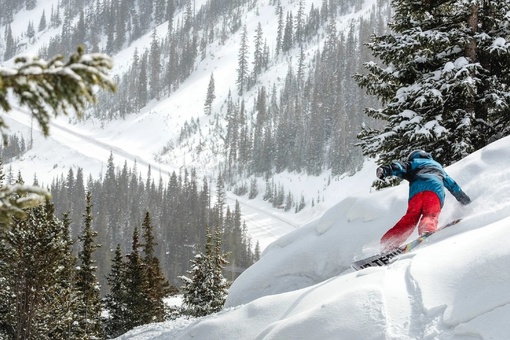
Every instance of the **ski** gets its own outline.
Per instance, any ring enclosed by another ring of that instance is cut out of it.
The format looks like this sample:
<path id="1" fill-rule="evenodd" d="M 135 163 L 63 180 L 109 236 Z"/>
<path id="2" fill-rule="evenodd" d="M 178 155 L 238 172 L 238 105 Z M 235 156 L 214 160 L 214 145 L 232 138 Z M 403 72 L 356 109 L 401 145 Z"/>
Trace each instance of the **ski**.
<path id="1" fill-rule="evenodd" d="M 411 251 L 420 244 L 433 234 L 438 232 L 444 229 L 459 223 L 462 219 L 456 219 L 440 227 L 435 231 L 426 233 L 420 236 L 414 240 L 395 249 L 388 252 L 377 254 L 361 260 L 356 261 L 351 264 L 351 267 L 356 270 L 360 270 L 369 267 L 380 266 L 384 266 L 389 264 L 395 261 L 397 257 L 401 254 L 407 253 Z"/>

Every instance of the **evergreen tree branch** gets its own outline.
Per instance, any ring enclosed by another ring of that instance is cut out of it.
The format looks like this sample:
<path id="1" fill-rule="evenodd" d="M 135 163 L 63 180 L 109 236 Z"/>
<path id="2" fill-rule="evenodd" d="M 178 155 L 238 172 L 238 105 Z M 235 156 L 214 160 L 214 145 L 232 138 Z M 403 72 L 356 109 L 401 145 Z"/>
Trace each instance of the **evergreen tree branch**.
<path id="1" fill-rule="evenodd" d="M 49 124 L 52 117 L 60 114 L 69 115 L 72 111 L 80 118 L 88 103 L 93 103 L 97 101 L 96 92 L 97 88 L 115 91 L 115 85 L 109 76 L 109 72 L 113 66 L 112 59 L 108 56 L 101 54 L 85 54 L 83 47 L 79 46 L 76 53 L 70 56 L 68 61 L 64 63 L 64 57 L 60 55 L 54 57 L 48 61 L 35 57 L 22 56 L 15 59 L 15 68 L 0 67 L 0 106 L 6 113 L 12 109 L 11 99 L 8 97 L 11 93 L 21 104 L 29 107 L 41 128 L 45 136 L 49 136 Z M 0 186 L 0 226 L 7 226 L 13 216 L 20 217 L 24 216 L 24 209 L 38 205 L 49 197 L 49 193 L 42 189 L 25 185 L 21 183 L 14 186 Z M 5 144 L 7 140 L 5 120 L 0 115 L 0 130 Z"/>
<path id="2" fill-rule="evenodd" d="M 73 112 L 79 117 L 83 116 L 83 111 L 88 103 L 93 103 L 97 102 L 96 89 L 100 88 L 115 92 L 115 85 L 110 77 L 109 72 L 113 66 L 112 59 L 104 54 L 85 54 L 82 46 L 79 46 L 76 53 L 70 56 L 68 61 L 64 63 L 64 57 L 60 55 L 54 57 L 48 61 L 35 57 L 22 56 L 15 59 L 16 66 L 12 68 L 0 67 L 0 105 L 5 112 L 10 111 L 12 107 L 7 98 L 8 90 L 18 99 L 21 105 L 27 105 L 38 122 L 45 136 L 49 135 L 49 122 L 52 115 L 57 116 L 61 114 L 68 115 Z M 5 135 L 3 131 L 6 127 L 5 121 L 0 116 L 0 132 Z"/>

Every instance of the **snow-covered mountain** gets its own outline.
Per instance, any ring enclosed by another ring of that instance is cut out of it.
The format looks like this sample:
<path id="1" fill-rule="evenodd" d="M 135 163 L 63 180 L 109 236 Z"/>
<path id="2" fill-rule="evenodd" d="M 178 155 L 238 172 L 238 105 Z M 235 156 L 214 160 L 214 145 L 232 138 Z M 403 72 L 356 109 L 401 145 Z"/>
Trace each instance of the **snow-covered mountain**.
<path id="1" fill-rule="evenodd" d="M 327 211 L 320 218 L 276 240 L 264 252 L 261 260 L 244 272 L 232 285 L 224 311 L 198 320 L 180 320 L 140 327 L 120 337 L 124 340 L 169 339 L 336 339 L 400 339 L 404 340 L 417 339 L 465 340 L 472 339 L 508 339 L 510 332 L 510 294 L 508 288 L 510 280 L 510 249 L 507 244 L 510 234 L 510 172 L 510 138 L 505 138 L 488 146 L 446 169 L 474 201 L 464 208 L 448 193 L 440 219 L 440 224 L 461 217 L 460 223 L 433 236 L 415 250 L 387 267 L 368 268 L 357 272 L 349 268 L 350 262 L 376 252 L 380 236 L 399 219 L 405 211 L 407 198 L 407 183 L 402 183 L 399 187 L 349 196 Z M 376 168 L 367 165 L 363 172 L 354 176 L 360 186 L 367 186 L 366 176 Z"/>
<path id="2" fill-rule="evenodd" d="M 356 176 L 331 179 L 328 171 L 318 177 L 282 172 L 276 179 L 297 195 L 302 194 L 316 202 L 298 214 L 276 211 L 260 198 L 253 200 L 231 195 L 231 199 L 239 199 L 251 235 L 265 250 L 261 260 L 234 282 L 224 311 L 199 320 L 181 320 L 139 327 L 120 339 L 400 339 L 506 339 L 510 333 L 510 296 L 508 292 L 510 251 L 506 244 L 510 211 L 510 176 L 508 171 L 510 140 L 506 137 L 446 169 L 473 199 L 472 205 L 462 207 L 449 195 L 439 222 L 462 217 L 461 223 L 432 237 L 418 249 L 386 268 L 371 268 L 355 273 L 348 267 L 352 261 L 376 252 L 379 238 L 405 211 L 407 195 L 406 185 L 374 193 L 370 186 L 374 176 L 375 164 L 369 160 Z M 53 121 L 50 139 L 34 133 L 34 147 L 9 165 L 15 171 L 20 170 L 28 183 L 36 172 L 40 183 L 47 184 L 55 177 L 66 173 L 68 169 L 80 167 L 95 177 L 104 173 L 110 152 L 120 167 L 126 160 L 130 165 L 136 160 L 140 173 L 145 173 L 150 164 L 153 172 L 167 173 L 185 166 L 192 166 L 214 178 L 214 171 L 221 160 L 206 152 L 197 155 L 192 148 L 202 142 L 198 136 L 163 156 L 161 152 L 191 117 L 200 118 L 201 130 L 211 144 L 220 143 L 220 137 L 209 135 L 215 121 L 202 113 L 209 76 L 214 72 L 216 83 L 216 110 L 220 110 L 234 80 L 240 33 L 208 50 L 208 54 L 191 76 L 170 97 L 152 101 L 138 114 L 128 115 L 125 119 L 103 122 L 93 119 L 81 123 L 64 116 Z M 274 8 L 265 0 L 258 9 L 249 11 L 244 18 L 252 38 L 258 22 L 262 22 L 267 36 L 275 35 Z M 44 9 L 49 13 L 59 0 L 38 1 L 32 20 L 25 10 L 16 15 L 12 29 L 16 36 L 25 30 L 30 20 L 37 21 Z M 124 72 L 136 48 L 148 48 L 151 40 L 148 34 L 114 56 L 116 75 Z M 30 136 L 31 119 L 22 108 L 9 114 L 7 121 L 13 132 Z M 366 0 L 340 21 L 339 30 L 350 23 L 349 18 L 370 16 L 370 9 L 382 1 Z M 289 60 L 283 59 L 259 80 L 268 84 L 276 80 L 284 82 Z M 34 44 L 26 43 L 26 53 L 34 53 L 60 30 L 52 29 L 39 36 Z M 287 10 L 296 6 L 296 0 L 281 1 Z M 319 7 L 322 0 L 312 0 L 305 3 Z M 288 57 L 296 60 L 299 52 L 296 48 Z M 163 34 L 165 24 L 156 29 L 157 34 Z M 206 1 L 195 1 L 197 8 Z"/>
<path id="3" fill-rule="evenodd" d="M 20 172 L 28 183 L 36 174 L 39 184 L 49 185 L 54 178 L 66 175 L 69 169 L 83 168 L 85 175 L 97 178 L 105 172 L 108 158 L 111 152 L 115 163 L 120 169 L 126 161 L 129 166 L 135 164 L 142 175 L 146 174 L 150 165 L 153 173 L 159 173 L 164 177 L 173 171 L 177 172 L 184 167 L 195 167 L 199 176 L 207 176 L 215 181 L 219 164 L 225 161 L 221 152 L 211 152 L 212 149 L 221 149 L 223 136 L 218 131 L 218 123 L 213 117 L 204 114 L 204 103 L 210 75 L 214 72 L 216 95 L 212 112 L 222 112 L 229 93 L 236 95 L 236 72 L 241 32 L 237 31 L 222 43 L 214 42 L 208 47 L 206 57 L 198 62 L 191 76 L 167 97 L 151 101 L 136 114 L 132 113 L 121 119 L 104 121 L 91 117 L 85 121 L 78 121 L 73 117 L 59 117 L 53 121 L 48 138 L 43 137 L 31 120 L 28 112 L 21 108 L 9 113 L 6 120 L 13 134 L 21 134 L 28 140 L 33 138 L 33 147 L 20 157 L 4 165 L 12 169 L 14 173 Z M 350 192 L 339 188 L 338 176 L 331 176 L 331 171 L 324 171 L 319 177 L 284 171 L 273 176 L 275 183 L 280 184 L 297 199 L 301 196 L 305 197 L 307 206 L 305 210 L 297 214 L 274 210 L 269 203 L 262 200 L 262 193 L 255 201 L 229 194 L 231 204 L 238 198 L 254 244 L 259 241 L 262 249 L 274 239 L 321 215 L 328 208 Z M 44 11 L 47 15 L 57 8 L 58 0 L 38 1 L 35 8 L 29 11 L 23 9 L 15 15 L 11 26 L 14 37 L 23 37 L 19 44 L 23 54 L 35 54 L 54 37 L 60 34 L 59 28 L 48 28 L 31 38 L 26 37 L 25 32 L 30 22 L 37 22 Z M 249 38 L 253 37 L 258 24 L 263 22 L 264 34 L 274 50 L 273 40 L 277 34 L 277 17 L 273 1 L 258 1 L 256 7 L 249 7 L 242 20 L 246 25 Z M 168 24 L 163 23 L 113 56 L 114 64 L 113 76 L 120 76 L 129 69 L 135 50 L 142 51 L 150 47 L 153 32 L 163 40 Z M 297 46 L 273 62 L 269 70 L 262 74 L 259 80 L 260 85 L 270 86 L 274 83 L 284 84 L 289 65 L 296 64 L 300 52 Z M 388 1 L 365 0 L 350 8 L 349 13 L 338 18 L 337 29 L 342 32 L 363 19 L 369 18 L 375 8 L 387 5 Z M 190 123 L 190 119 L 199 122 L 199 132 L 184 142 L 177 143 L 181 129 Z M 304 52 L 307 58 L 311 58 L 316 50 L 323 46 L 326 35 L 324 30 L 320 30 L 316 43 L 306 45 L 309 49 Z M 281 1 L 284 12 L 297 11 L 298 3 L 294 1 Z M 311 8 L 320 8 L 323 2 L 319 0 L 304 1 L 306 14 Z M 253 101 L 258 94 L 255 88 L 243 95 L 247 103 Z M 265 190 L 264 178 L 258 178 L 259 193 Z M 195 8 L 200 8 L 207 1 L 194 1 Z M 221 122 L 219 130 L 226 129 L 226 122 Z M 183 16 L 181 12 L 176 14 L 176 22 Z M 101 46 L 106 45 L 106 37 L 102 38 Z"/>

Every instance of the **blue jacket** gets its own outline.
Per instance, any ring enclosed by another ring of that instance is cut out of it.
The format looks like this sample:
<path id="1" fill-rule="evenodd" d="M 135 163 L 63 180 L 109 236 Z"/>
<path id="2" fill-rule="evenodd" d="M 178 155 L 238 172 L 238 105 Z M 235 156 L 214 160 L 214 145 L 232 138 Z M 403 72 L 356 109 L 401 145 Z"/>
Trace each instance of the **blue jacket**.
<path id="1" fill-rule="evenodd" d="M 445 196 L 445 192 L 444 188 L 447 188 L 456 199 L 463 205 L 470 203 L 470 198 L 464 193 L 460 187 L 445 171 L 439 163 L 432 159 L 431 155 L 425 152 L 419 156 L 406 161 L 393 161 L 390 165 L 382 166 L 385 176 L 391 175 L 399 177 L 409 181 L 409 200 L 415 195 L 420 192 L 427 191 L 435 192 L 439 197 L 442 207 L 444 203 Z"/>

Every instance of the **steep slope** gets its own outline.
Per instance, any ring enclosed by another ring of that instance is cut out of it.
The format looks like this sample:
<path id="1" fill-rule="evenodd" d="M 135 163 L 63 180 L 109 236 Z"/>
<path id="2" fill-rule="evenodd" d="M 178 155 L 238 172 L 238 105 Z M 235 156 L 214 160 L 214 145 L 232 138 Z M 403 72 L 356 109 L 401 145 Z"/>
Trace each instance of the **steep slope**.
<path id="1" fill-rule="evenodd" d="M 267 248 L 260 261 L 245 272 L 232 286 L 225 311 L 196 321 L 187 326 L 182 320 L 153 326 L 145 326 L 127 333 L 121 339 L 334 339 L 506 339 L 509 333 L 510 294 L 507 288 L 510 276 L 507 264 L 510 259 L 510 248 L 506 245 L 510 234 L 510 176 L 507 169 L 510 164 L 510 137 L 496 142 L 446 169 L 473 199 L 473 203 L 463 208 L 449 195 L 440 219 L 441 223 L 459 217 L 463 218 L 461 223 L 433 236 L 414 252 L 403 257 L 388 267 L 368 268 L 357 273 L 347 267 L 353 259 L 374 252 L 381 234 L 398 219 L 406 204 L 406 185 L 377 192 L 349 197 L 328 211 L 319 219 L 279 239 Z"/>

